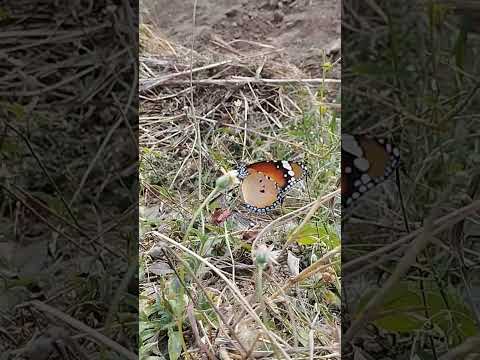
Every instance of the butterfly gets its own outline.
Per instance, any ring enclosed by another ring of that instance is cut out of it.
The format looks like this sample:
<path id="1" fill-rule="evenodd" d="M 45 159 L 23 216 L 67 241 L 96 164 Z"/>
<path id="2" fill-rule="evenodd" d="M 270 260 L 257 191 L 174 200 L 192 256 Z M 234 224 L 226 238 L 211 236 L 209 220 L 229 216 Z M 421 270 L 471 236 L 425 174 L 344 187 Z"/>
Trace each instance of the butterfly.
<path id="1" fill-rule="evenodd" d="M 381 138 L 370 137 L 363 135 L 342 134 L 342 138 L 341 159 L 342 163 L 341 184 L 342 208 L 346 208 L 350 206 L 359 198 L 375 186 L 385 181 L 394 171 L 398 167 L 400 158 L 400 152 L 398 148 L 386 140 Z"/>
<path id="2" fill-rule="evenodd" d="M 241 164 L 237 169 L 239 178 L 241 182 L 241 192 L 246 208 L 253 212 L 264 214 L 270 212 L 283 202 L 287 192 L 302 179 L 307 173 L 307 169 L 305 165 L 299 162 L 285 161 L 279 160 L 277 161 L 263 161 L 250 164 L 251 165 Z"/>

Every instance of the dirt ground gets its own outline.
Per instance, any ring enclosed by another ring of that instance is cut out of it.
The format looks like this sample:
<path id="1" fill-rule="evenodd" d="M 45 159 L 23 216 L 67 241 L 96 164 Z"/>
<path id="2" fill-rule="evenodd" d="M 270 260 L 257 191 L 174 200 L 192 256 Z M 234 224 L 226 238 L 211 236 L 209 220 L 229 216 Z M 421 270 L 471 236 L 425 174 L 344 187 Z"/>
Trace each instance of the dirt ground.
<path id="1" fill-rule="evenodd" d="M 201 0 L 197 2 L 195 36 L 195 50 L 213 48 L 220 43 L 226 44 L 233 51 L 261 50 L 266 45 L 273 46 L 276 50 L 283 49 L 279 52 L 286 59 L 311 75 L 318 75 L 318 64 L 321 60 L 322 49 L 333 62 L 340 57 L 341 16 L 341 0 L 242 0 Z M 190 46 L 192 30 L 193 1 L 151 0 L 142 0 L 141 5 L 142 20 L 153 25 L 165 36 L 186 46 Z M 333 76 L 340 77 L 339 66 L 336 66 Z"/>

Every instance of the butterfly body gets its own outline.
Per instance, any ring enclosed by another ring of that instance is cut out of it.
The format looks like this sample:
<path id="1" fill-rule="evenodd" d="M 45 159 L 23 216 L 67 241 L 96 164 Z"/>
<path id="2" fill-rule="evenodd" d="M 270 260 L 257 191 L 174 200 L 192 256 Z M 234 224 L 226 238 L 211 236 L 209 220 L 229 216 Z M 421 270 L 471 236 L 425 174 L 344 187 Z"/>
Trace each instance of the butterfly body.
<path id="1" fill-rule="evenodd" d="M 241 190 L 245 206 L 252 212 L 265 214 L 271 211 L 283 202 L 287 192 L 305 176 L 307 169 L 302 163 L 296 162 L 277 160 L 279 161 L 263 161 L 254 163 L 249 165 L 242 164 L 237 168 L 238 176 L 241 181 Z"/>
<path id="2" fill-rule="evenodd" d="M 359 135 L 342 134 L 342 151 L 341 155 L 342 159 L 342 207 L 346 208 L 350 206 L 359 198 L 375 186 L 385 181 L 395 170 L 399 166 L 400 154 L 399 149 L 385 139 L 370 137 Z"/>

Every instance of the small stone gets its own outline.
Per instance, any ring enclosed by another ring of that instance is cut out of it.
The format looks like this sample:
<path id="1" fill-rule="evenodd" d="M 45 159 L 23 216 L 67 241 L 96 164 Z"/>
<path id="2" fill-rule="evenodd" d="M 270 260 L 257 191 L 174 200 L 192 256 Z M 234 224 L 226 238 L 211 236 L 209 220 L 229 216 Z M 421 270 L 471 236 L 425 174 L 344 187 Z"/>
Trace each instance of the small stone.
<path id="1" fill-rule="evenodd" d="M 237 16 L 239 12 L 238 9 L 234 9 L 236 8 L 228 10 L 225 14 L 227 17 L 233 17 Z"/>
<path id="2" fill-rule="evenodd" d="M 279 0 L 270 0 L 269 2 L 269 6 L 272 8 L 277 8 Z"/>
<path id="3" fill-rule="evenodd" d="M 274 23 L 278 23 L 282 21 L 284 18 L 284 14 L 280 11 L 276 11 L 274 12 L 273 21 Z"/>

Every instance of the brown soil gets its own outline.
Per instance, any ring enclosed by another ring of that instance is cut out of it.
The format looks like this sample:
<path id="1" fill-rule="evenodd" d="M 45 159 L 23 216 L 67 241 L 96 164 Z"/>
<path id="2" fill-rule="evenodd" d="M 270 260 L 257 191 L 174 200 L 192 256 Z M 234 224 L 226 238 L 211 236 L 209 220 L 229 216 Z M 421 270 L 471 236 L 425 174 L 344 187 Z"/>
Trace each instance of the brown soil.
<path id="1" fill-rule="evenodd" d="M 323 50 L 332 62 L 340 57 L 340 44 L 341 22 L 340 18 L 341 0 L 236 0 L 202 0 L 197 3 L 194 49 L 201 50 L 207 48 L 219 52 L 229 51 L 233 53 L 237 51 L 262 50 L 262 44 L 272 46 L 277 50 L 284 49 L 280 52 L 284 58 L 312 75 L 318 75 Z M 168 38 L 187 46 L 191 45 L 193 6 L 193 1 L 151 0 L 143 0 L 141 6 L 143 21 L 151 23 Z M 340 77 L 340 67 L 336 66 L 333 76 Z M 272 49 L 267 47 L 265 51 Z"/>

